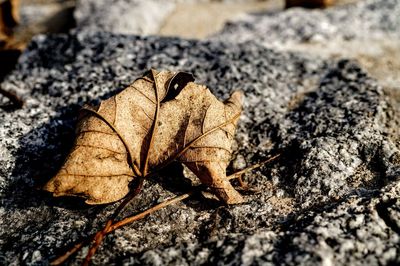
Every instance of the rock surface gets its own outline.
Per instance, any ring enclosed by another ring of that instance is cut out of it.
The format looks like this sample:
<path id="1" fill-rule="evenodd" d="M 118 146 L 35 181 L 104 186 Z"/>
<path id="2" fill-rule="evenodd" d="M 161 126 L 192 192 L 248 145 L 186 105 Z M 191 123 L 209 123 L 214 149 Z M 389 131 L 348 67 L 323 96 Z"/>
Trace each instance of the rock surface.
<path id="1" fill-rule="evenodd" d="M 79 107 L 86 102 L 96 103 L 122 89 L 149 68 L 192 71 L 197 82 L 206 84 L 218 97 L 225 98 L 234 90 L 241 89 L 246 95 L 245 107 L 237 135 L 237 150 L 230 172 L 279 152 L 283 157 L 274 164 L 246 175 L 250 187 L 261 191 L 245 194 L 246 204 L 226 207 L 215 201 L 198 196 L 155 213 L 143 220 L 118 230 L 107 238 L 93 260 L 96 265 L 121 263 L 159 265 L 169 264 L 234 263 L 249 265 L 253 263 L 288 264 L 379 264 L 400 263 L 400 229 L 398 221 L 400 204 L 400 155 L 396 141 L 399 127 L 389 101 L 378 84 L 354 62 L 347 60 L 325 60 L 305 55 L 271 50 L 254 43 L 237 44 L 191 41 L 171 38 L 123 36 L 104 32 L 36 37 L 20 60 L 18 67 L 1 85 L 22 95 L 26 102 L 22 110 L 0 111 L 0 173 L 1 203 L 0 236 L 1 264 L 45 264 L 81 238 L 95 232 L 109 216 L 116 204 L 105 206 L 87 206 L 78 200 L 54 198 L 37 189 L 56 172 L 72 143 L 74 127 Z M 179 166 L 174 166 L 149 181 L 141 194 L 127 208 L 125 215 L 140 211 L 169 197 L 189 190 L 191 182 L 187 170 L 184 177 Z M 71 263 L 78 264 L 84 256 L 83 251 Z"/>
<path id="2" fill-rule="evenodd" d="M 217 35 L 222 39 L 236 41 L 255 40 L 279 46 L 285 43 L 292 42 L 318 42 L 331 40 L 340 38 L 347 40 L 358 38 L 369 38 L 373 35 L 381 36 L 384 34 L 391 34 L 399 36 L 400 20 L 400 2 L 397 0 L 364 0 L 350 5 L 338 6 L 331 9 L 323 10 L 310 10 L 299 8 L 293 8 L 282 12 L 267 14 L 258 14 L 248 15 L 226 26 L 223 32 Z"/>
<path id="3" fill-rule="evenodd" d="M 121 90 L 149 68 L 189 71 L 194 74 L 198 83 L 206 84 L 219 98 L 226 99 L 233 90 L 241 89 L 245 95 L 245 107 L 236 137 L 235 152 L 229 172 L 236 171 L 277 153 L 282 153 L 280 160 L 244 176 L 250 187 L 259 191 L 243 193 L 247 203 L 228 207 L 200 195 L 157 212 L 108 236 L 92 261 L 97 265 L 113 264 L 178 265 L 217 264 L 258 264 L 391 265 L 400 264 L 400 125 L 398 85 L 396 53 L 400 37 L 400 2 L 392 0 L 366 0 L 357 4 L 320 11 L 293 9 L 281 13 L 252 15 L 233 23 L 209 41 L 190 41 L 176 38 L 140 37 L 96 32 L 100 30 L 127 33 L 151 34 L 167 9 L 150 8 L 148 15 L 153 23 L 143 28 L 142 5 L 160 5 L 160 1 L 137 1 L 137 8 L 128 10 L 126 1 L 116 1 L 111 11 L 100 1 L 81 1 L 77 10 L 78 29 L 69 35 L 37 36 L 22 57 L 16 70 L 1 83 L 2 88 L 17 92 L 26 102 L 20 110 L 6 110 L 7 100 L 0 97 L 0 265 L 45 265 L 79 240 L 95 232 L 101 227 L 117 205 L 88 206 L 78 199 L 53 198 L 39 188 L 56 173 L 72 144 L 78 109 L 85 103 L 97 103 Z M 123 215 L 136 213 L 168 198 L 188 191 L 196 181 L 187 169 L 173 165 L 155 177 L 148 180 L 143 191 L 127 208 Z M 78 266 L 87 249 L 69 262 Z M 115 15 L 119 9 L 126 10 L 125 16 Z M 362 67 L 367 68 L 378 80 L 373 79 Z M 343 56 L 355 58 L 360 62 L 339 58 Z M 303 53 L 311 50 L 321 56 Z"/>
<path id="4" fill-rule="evenodd" d="M 255 41 L 268 47 L 280 50 L 317 54 L 325 58 L 336 58 L 341 57 L 354 58 L 385 86 L 393 87 L 400 90 L 400 79 L 398 73 L 400 69 L 400 61 L 397 56 L 400 52 L 400 0 L 363 0 L 348 5 L 338 6 L 324 10 L 309 10 L 298 8 L 293 8 L 283 12 L 250 14 L 228 24 L 222 31 L 211 38 L 231 42 L 238 42 Z"/>
<path id="5" fill-rule="evenodd" d="M 157 33 L 163 21 L 173 10 L 175 6 L 175 1 L 151 0 L 146 1 L 136 0 L 107 0 L 103 1 L 95 0 L 78 1 L 74 16 L 79 30 L 84 31 L 105 31 L 124 34 L 141 34 L 148 35 Z"/>

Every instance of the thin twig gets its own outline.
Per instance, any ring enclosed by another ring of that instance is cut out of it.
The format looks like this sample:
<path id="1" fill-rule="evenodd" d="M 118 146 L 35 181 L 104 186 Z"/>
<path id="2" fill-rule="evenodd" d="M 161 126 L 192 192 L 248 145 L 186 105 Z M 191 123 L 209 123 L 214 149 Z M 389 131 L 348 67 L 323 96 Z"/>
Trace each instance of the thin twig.
<path id="1" fill-rule="evenodd" d="M 239 181 L 239 185 L 243 190 L 247 190 L 248 189 L 248 185 L 247 183 L 243 181 L 243 179 L 242 175 L 237 175 L 237 180 Z"/>
<path id="2" fill-rule="evenodd" d="M 186 193 L 179 196 L 174 197 L 164 201 L 136 215 L 124 218 L 124 219 L 112 225 L 107 233 L 110 233 L 115 230 L 123 226 L 133 222 L 144 218 L 150 214 L 156 211 L 175 203 L 182 201 L 187 198 L 194 194 L 194 193 L 198 188 L 197 186 L 197 188 L 191 191 Z"/>
<path id="3" fill-rule="evenodd" d="M 253 170 L 259 168 L 265 164 L 266 164 L 274 160 L 280 156 L 281 156 L 281 154 L 277 154 L 277 155 L 271 157 L 265 160 L 258 163 L 245 168 L 239 171 L 234 173 L 227 177 L 230 180 L 237 177 L 238 176 L 242 175 L 242 174 Z"/>
<path id="4" fill-rule="evenodd" d="M 125 225 L 144 218 L 148 215 L 158 210 L 175 203 L 182 201 L 187 198 L 194 194 L 194 192 L 199 190 L 204 185 L 199 185 L 195 187 L 195 188 L 188 192 L 179 196 L 176 196 L 170 199 L 164 201 L 136 215 L 128 217 L 110 226 L 108 233 L 109 233 Z M 273 161 L 281 155 L 279 154 L 276 155 L 258 163 L 253 165 L 227 176 L 227 179 L 230 180 L 238 178 L 243 174 L 247 172 L 258 168 L 269 162 Z"/>
<path id="5" fill-rule="evenodd" d="M 135 196 L 139 194 L 143 186 L 144 180 L 143 176 L 138 178 L 140 178 L 138 183 L 134 190 L 131 192 L 117 208 L 114 212 L 110 219 L 106 222 L 106 224 L 103 229 L 97 233 L 96 234 L 94 238 L 93 243 L 89 250 L 85 259 L 82 265 L 85 266 L 89 265 L 91 258 L 96 252 L 101 243 L 105 236 L 108 232 L 113 223 L 116 218 L 124 208 Z"/>
<path id="6" fill-rule="evenodd" d="M 110 233 L 123 226 L 133 222 L 144 218 L 154 212 L 170 205 L 181 201 L 191 196 L 195 192 L 195 188 L 193 190 L 187 193 L 171 198 L 160 203 L 136 215 L 127 217 L 113 224 L 109 227 L 105 233 L 105 235 Z M 60 265 L 66 261 L 69 257 L 81 249 L 85 244 L 89 242 L 89 240 L 85 240 L 77 244 L 60 257 L 50 263 L 52 265 Z M 87 239 L 93 239 L 99 232 L 91 236 Z"/>
<path id="7" fill-rule="evenodd" d="M 87 241 L 83 241 L 79 243 L 78 243 L 75 245 L 69 250 L 61 256 L 56 259 L 49 264 L 51 265 L 60 265 L 66 261 L 70 256 L 77 252 L 88 242 L 90 241 L 88 240 L 93 238 L 91 237 L 87 239 L 85 240 Z"/>
<path id="8" fill-rule="evenodd" d="M 106 225 L 103 229 L 102 231 L 97 232 L 94 238 L 94 242 L 90 248 L 84 261 L 82 264 L 84 266 L 88 266 L 92 257 L 96 252 L 102 241 L 107 233 L 106 233 L 109 229 L 112 224 L 113 220 L 111 219 L 107 221 Z"/>
<path id="9" fill-rule="evenodd" d="M 123 219 L 104 228 L 93 236 L 88 237 L 88 239 L 77 244 L 73 248 L 69 250 L 64 254 L 55 260 L 51 262 L 51 265 L 60 265 L 66 261 L 69 257 L 80 250 L 84 245 L 90 241 L 90 239 L 95 239 L 98 234 L 101 233 L 103 237 L 108 234 L 123 226 L 144 218 L 152 213 L 175 203 L 177 203 L 186 199 L 193 195 L 194 193 L 203 187 L 203 185 L 199 185 L 194 188 L 190 191 L 184 194 L 166 200 L 136 215 L 127 217 Z M 253 165 L 227 176 L 227 179 L 230 180 L 237 178 L 244 173 L 258 168 L 262 166 L 267 163 L 272 161 L 280 156 L 280 153 L 263 161 L 254 165 Z M 125 202 L 127 202 L 131 199 L 123 201 L 119 207 Z M 90 258 L 89 260 L 87 263 L 90 263 Z M 93 253 L 91 256 L 95 255 Z M 104 229 L 107 227 L 107 230 Z M 96 242 L 96 240 L 93 241 Z"/>

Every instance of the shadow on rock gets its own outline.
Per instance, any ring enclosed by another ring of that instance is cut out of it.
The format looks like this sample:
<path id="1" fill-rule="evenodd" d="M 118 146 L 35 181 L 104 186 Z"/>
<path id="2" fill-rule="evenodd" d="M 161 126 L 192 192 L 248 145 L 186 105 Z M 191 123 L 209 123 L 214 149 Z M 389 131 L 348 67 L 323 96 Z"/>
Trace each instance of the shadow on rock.
<path id="1" fill-rule="evenodd" d="M 83 199 L 71 197 L 63 197 L 55 198 L 49 193 L 41 189 L 43 185 L 55 175 L 62 165 L 72 146 L 75 138 L 74 129 L 80 107 L 77 105 L 70 107 L 66 107 L 59 110 L 59 115 L 53 118 L 48 122 L 32 130 L 19 140 L 19 148 L 15 153 L 16 165 L 12 173 L 13 179 L 8 186 L 5 193 L 5 197 L 7 200 L 6 208 L 25 209 L 31 207 L 36 207 L 44 204 L 50 206 L 55 206 L 73 210 L 103 208 L 106 205 L 99 205 L 93 206 L 85 204 Z M 177 194 L 182 194 L 191 190 L 191 181 L 183 176 L 183 167 L 178 163 L 172 163 L 155 176 L 145 181 L 149 183 L 146 188 L 147 189 L 154 184 L 160 185 L 162 189 Z M 140 191 L 139 197 L 141 193 L 153 193 L 148 191 Z M 110 95 L 107 95 L 101 98 L 106 98 Z M 132 186 L 136 182 L 132 182 Z"/>
<path id="2" fill-rule="evenodd" d="M 75 116 L 80 107 L 74 106 L 59 110 L 59 115 L 53 118 L 48 122 L 32 130 L 19 140 L 19 146 L 14 155 L 16 159 L 15 167 L 11 175 L 13 178 L 8 187 L 5 194 L 8 201 L 9 208 L 15 208 L 22 209 L 42 205 L 40 204 L 53 205 L 58 205 L 67 208 L 84 208 L 82 201 L 77 199 L 65 198 L 54 200 L 50 194 L 40 189 L 58 170 L 61 166 L 73 143 L 74 133 Z"/>

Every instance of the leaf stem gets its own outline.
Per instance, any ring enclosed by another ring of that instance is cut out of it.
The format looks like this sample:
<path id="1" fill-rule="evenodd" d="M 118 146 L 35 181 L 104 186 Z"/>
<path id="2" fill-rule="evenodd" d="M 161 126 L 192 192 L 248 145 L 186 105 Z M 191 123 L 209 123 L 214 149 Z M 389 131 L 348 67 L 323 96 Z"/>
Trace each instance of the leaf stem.
<path id="1" fill-rule="evenodd" d="M 117 208 L 114 212 L 110 219 L 106 222 L 106 224 L 102 230 L 97 233 L 96 234 L 92 242 L 93 242 L 82 265 L 85 266 L 89 265 L 91 258 L 96 252 L 106 234 L 108 234 L 109 230 L 114 223 L 114 221 L 116 218 L 124 208 L 135 196 L 139 194 L 143 186 L 144 182 L 144 177 L 139 177 L 139 181 L 134 190 L 130 193 L 128 195 L 123 201 Z"/>
<path id="2" fill-rule="evenodd" d="M 114 213 L 111 219 L 107 221 L 106 226 L 100 231 L 93 235 L 89 237 L 85 240 L 77 244 L 61 256 L 56 259 L 49 264 L 53 265 L 60 265 L 66 261 L 70 256 L 77 252 L 87 243 L 92 239 L 97 244 L 95 249 L 95 245 L 92 246 L 93 250 L 89 250 L 88 254 L 84 262 L 87 266 L 92 256 L 94 255 L 103 238 L 108 234 L 123 226 L 144 218 L 158 210 L 179 202 L 190 197 L 197 191 L 201 190 L 205 185 L 198 185 L 190 191 L 179 196 L 175 196 L 160 203 L 138 214 L 131 216 L 129 216 L 117 222 L 109 224 L 109 222 L 116 218 L 115 214 L 119 215 L 118 214 L 134 196 L 131 195 L 138 195 L 133 193 L 124 200 Z M 253 165 L 227 176 L 227 179 L 230 180 L 234 179 L 243 174 L 247 172 L 258 168 L 274 160 L 280 156 L 280 154 L 278 154 L 258 163 Z M 96 241 L 96 237 L 100 238 L 100 242 Z"/>

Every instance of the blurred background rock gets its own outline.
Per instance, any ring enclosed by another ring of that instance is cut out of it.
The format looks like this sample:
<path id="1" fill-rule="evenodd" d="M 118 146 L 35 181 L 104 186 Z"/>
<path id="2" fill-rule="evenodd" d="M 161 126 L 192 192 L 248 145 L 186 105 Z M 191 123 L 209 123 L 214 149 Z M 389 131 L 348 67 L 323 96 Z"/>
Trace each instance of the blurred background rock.
<path id="1" fill-rule="evenodd" d="M 354 13 L 354 17 L 343 18 L 345 22 L 338 29 L 341 33 L 329 33 L 345 13 L 340 6 L 361 4 L 366 1 L 355 0 L 200 0 L 81 0 L 2 0 L 0 18 L 0 79 L 13 68 L 19 55 L 33 36 L 42 33 L 54 33 L 67 32 L 71 29 L 88 32 L 105 31 L 124 34 L 175 36 L 184 38 L 207 39 L 216 35 L 221 40 L 233 41 L 258 38 L 260 43 L 282 50 L 299 51 L 307 53 L 317 54 L 323 57 L 336 58 L 343 56 L 356 59 L 375 77 L 381 80 L 388 86 L 399 87 L 400 58 L 396 55 L 400 54 L 400 43 L 398 38 L 392 34 L 374 36 L 368 32 L 374 29 L 374 25 L 368 28 L 369 20 L 369 13 L 360 20 L 362 10 Z M 271 38 L 261 30 L 244 30 L 240 23 L 257 27 L 257 22 L 262 20 L 267 22 L 258 22 L 261 28 L 276 27 L 279 22 L 282 29 L 304 31 L 303 36 L 307 35 L 309 21 L 319 26 L 321 32 L 313 33 L 313 38 L 287 42 L 281 38 Z M 333 8 L 332 12 L 298 10 L 299 7 Z M 231 22 L 239 29 L 237 34 L 228 33 Z M 295 7 L 293 12 L 280 14 L 285 7 Z M 350 37 L 346 37 L 347 28 L 352 29 Z M 320 40 L 325 33 L 334 36 Z M 369 47 L 358 49 L 367 42 Z M 359 37 L 353 38 L 354 32 L 358 32 Z M 335 38 L 335 34 L 344 36 L 344 38 Z M 387 18 L 375 16 L 384 21 Z M 267 20 L 274 20 L 276 24 L 269 22 Z M 290 21 L 297 20 L 293 25 Z"/>

